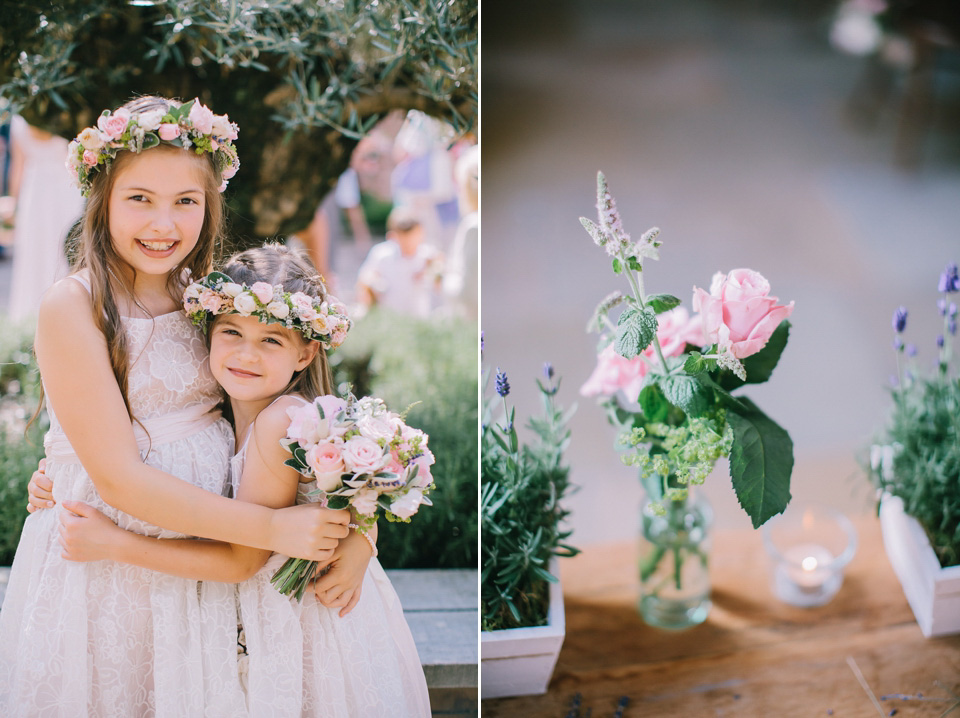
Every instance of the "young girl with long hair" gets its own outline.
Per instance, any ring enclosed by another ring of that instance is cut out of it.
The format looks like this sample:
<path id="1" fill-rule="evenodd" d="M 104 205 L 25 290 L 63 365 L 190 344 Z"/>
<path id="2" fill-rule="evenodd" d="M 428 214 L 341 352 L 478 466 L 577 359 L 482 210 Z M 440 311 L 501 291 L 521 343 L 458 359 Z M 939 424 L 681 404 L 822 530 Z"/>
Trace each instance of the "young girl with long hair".
<path id="1" fill-rule="evenodd" d="M 338 546 L 333 559 L 320 565 L 328 569 L 301 603 L 281 594 L 269 581 L 287 557 L 241 546 L 198 540 L 167 540 L 124 531 L 102 513 L 80 501 L 65 501 L 61 537 L 65 558 L 78 561 L 116 560 L 188 578 L 218 581 L 240 581 L 238 592 L 249 665 L 244 667 L 250 716 L 304 717 L 425 718 L 430 715 L 426 685 L 416 649 L 396 593 L 373 554 L 376 542 L 357 527 Z M 290 423 L 288 412 L 321 395 L 329 416 L 345 403 L 333 396 L 324 349 L 339 341 L 347 321 L 308 264 L 284 246 L 270 245 L 236 254 L 221 270 L 232 280 L 222 294 L 193 292 L 195 315 L 209 324 L 210 368 L 227 395 L 236 433 L 237 451 L 231 462 L 231 483 L 238 499 L 275 507 L 289 506 L 316 487 L 283 462 L 291 456 L 280 446 Z M 325 332 L 297 314 L 306 306 L 306 316 L 322 313 Z M 266 301 L 256 304 L 254 292 Z M 243 297 L 248 305 L 238 310 Z"/>
<path id="2" fill-rule="evenodd" d="M 47 291 L 40 306 L 35 347 L 51 419 L 44 447 L 58 509 L 33 513 L 25 523 L 0 617 L 0 716 L 236 716 L 245 710 L 237 673 L 233 586 L 179 578 L 116 562 L 75 563 L 62 559 L 58 538 L 63 500 L 84 501 L 130 531 L 157 537 L 202 536 L 324 561 L 348 533 L 349 513 L 305 506 L 274 509 L 221 496 L 233 442 L 230 427 L 216 408 L 222 395 L 209 369 L 207 347 L 201 334 L 180 311 L 180 298 L 190 276 L 207 274 L 222 229 L 223 207 L 220 191 L 239 165 L 233 144 L 238 128 L 196 101 L 185 104 L 147 96 L 103 116 L 71 142 L 69 162 L 88 201 L 80 226 L 78 269 Z"/>

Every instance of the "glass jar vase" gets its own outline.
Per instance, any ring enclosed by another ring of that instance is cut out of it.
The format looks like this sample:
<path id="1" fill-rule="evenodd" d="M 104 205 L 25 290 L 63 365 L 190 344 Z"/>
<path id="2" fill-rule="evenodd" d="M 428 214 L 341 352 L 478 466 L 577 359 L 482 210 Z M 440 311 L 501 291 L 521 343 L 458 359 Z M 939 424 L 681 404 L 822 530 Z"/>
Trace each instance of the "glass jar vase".
<path id="1" fill-rule="evenodd" d="M 639 607 L 643 620 L 649 625 L 670 630 L 681 630 L 705 622 L 711 606 L 708 559 L 711 545 L 712 508 L 704 496 L 691 490 L 685 499 L 679 501 L 663 500 L 664 515 L 659 515 L 652 510 L 649 501 L 645 499 L 642 514 L 639 569 L 641 589 Z"/>

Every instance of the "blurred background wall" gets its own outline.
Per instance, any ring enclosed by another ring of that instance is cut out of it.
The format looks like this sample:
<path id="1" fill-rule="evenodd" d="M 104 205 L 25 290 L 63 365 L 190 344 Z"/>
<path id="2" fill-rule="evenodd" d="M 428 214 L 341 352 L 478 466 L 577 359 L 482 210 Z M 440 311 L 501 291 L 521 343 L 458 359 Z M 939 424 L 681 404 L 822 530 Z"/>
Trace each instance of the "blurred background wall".
<path id="1" fill-rule="evenodd" d="M 538 408 L 535 380 L 548 360 L 563 377 L 559 400 L 578 404 L 568 456 L 579 491 L 569 500 L 576 544 L 636 537 L 642 492 L 634 470 L 622 465 L 614 448 L 614 432 L 594 400 L 577 396 L 595 363 L 596 337 L 583 330 L 597 302 L 613 289 L 628 289 L 577 221 L 580 216 L 594 217 L 596 170 L 605 172 L 627 230 L 637 237 L 651 225 L 662 228 L 661 261 L 647 263 L 647 291 L 677 294 L 689 310 L 693 284 L 708 288 L 713 273 L 746 266 L 764 274 L 781 301 L 796 301 L 790 342 L 770 383 L 743 391 L 791 433 L 795 444 L 794 499 L 821 499 L 856 514 L 872 511 L 873 493 L 858 463 L 886 415 L 890 377 L 896 373 L 891 314 L 901 303 L 910 310 L 906 340 L 917 344 L 919 365 L 928 366 L 935 356 L 937 279 L 947 261 L 960 261 L 960 65 L 949 32 L 920 76 L 912 74 L 913 31 L 894 37 L 906 42 L 851 56 L 830 40 L 837 27 L 839 3 L 735 0 L 569 0 L 516 3 L 489 0 L 483 4 L 483 66 L 482 328 L 485 334 L 484 367 L 508 373 L 519 423 Z M 734 497 L 724 462 L 705 483 L 720 526 L 750 526 Z"/>

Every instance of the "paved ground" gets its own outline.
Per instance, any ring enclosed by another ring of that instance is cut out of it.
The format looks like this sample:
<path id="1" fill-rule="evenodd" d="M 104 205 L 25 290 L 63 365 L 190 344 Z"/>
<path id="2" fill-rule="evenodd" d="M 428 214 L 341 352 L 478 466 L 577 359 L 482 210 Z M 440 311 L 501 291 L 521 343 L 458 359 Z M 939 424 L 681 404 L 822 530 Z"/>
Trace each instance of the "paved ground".
<path id="1" fill-rule="evenodd" d="M 515 17 L 511 4 L 484 3 L 483 85 L 482 318 L 487 369 L 500 365 L 509 374 L 519 417 L 538 406 L 534 381 L 544 361 L 552 361 L 564 378 L 562 399 L 571 403 L 593 367 L 595 338 L 582 330 L 597 301 L 619 285 L 605 257 L 579 226 L 578 216 L 594 217 L 595 172 L 603 169 L 618 200 L 627 230 L 637 235 L 654 224 L 662 228 L 662 259 L 647 271 L 647 288 L 689 298 L 692 285 L 708 286 L 713 272 L 748 266 L 764 273 L 781 299 L 796 301 L 791 342 L 772 381 L 747 394 L 791 432 L 796 446 L 793 497 L 825 499 L 852 512 L 870 511 L 872 495 L 856 459 L 880 424 L 888 403 L 884 388 L 895 369 L 889 317 L 899 303 L 910 307 L 910 340 L 919 344 L 924 362 L 934 357 L 936 279 L 947 261 L 960 261 L 960 135 L 942 118 L 926 145 L 923 167 L 912 175 L 897 170 L 892 161 L 896 106 L 886 106 L 870 131 L 846 122 L 844 109 L 861 71 L 861 63 L 828 47 L 826 18 L 817 4 L 690 0 L 686 2 L 573 0 L 532 4 Z M 620 464 L 612 448 L 613 432 L 592 400 L 580 398 L 569 455 L 579 493 L 571 499 L 575 544 L 635 536 L 640 492 L 634 473 Z M 708 480 L 707 489 L 723 525 L 749 525 L 737 505 L 723 465 Z"/>

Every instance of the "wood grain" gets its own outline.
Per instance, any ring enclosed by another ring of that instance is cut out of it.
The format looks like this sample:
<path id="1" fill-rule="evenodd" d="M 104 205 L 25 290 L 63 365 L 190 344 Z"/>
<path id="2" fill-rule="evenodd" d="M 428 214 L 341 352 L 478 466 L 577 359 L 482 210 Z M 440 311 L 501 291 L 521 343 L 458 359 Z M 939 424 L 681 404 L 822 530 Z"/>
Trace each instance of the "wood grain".
<path id="1" fill-rule="evenodd" d="M 595 545 L 560 564 L 566 604 L 567 635 L 546 695 L 482 701 L 482 716 L 565 718 L 573 696 L 581 692 L 583 709 L 592 708 L 592 718 L 613 715 L 620 695 L 631 698 L 623 718 L 638 716 L 676 717 L 703 716 L 785 717 L 800 716 L 862 716 L 895 715 L 899 718 L 941 715 L 960 695 L 960 636 L 924 640 L 884 552 L 877 518 L 871 516 L 854 519 L 861 539 L 858 553 L 848 567 L 842 591 L 825 607 L 798 609 L 777 601 L 769 586 L 769 571 L 760 533 L 740 530 L 717 532 L 710 560 L 714 604 L 706 624 L 681 632 L 667 632 L 644 625 L 637 611 L 636 546 L 626 543 Z M 879 714 L 848 663 L 850 657 L 884 710 Z M 960 707 L 950 715 L 960 718 Z"/>

